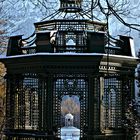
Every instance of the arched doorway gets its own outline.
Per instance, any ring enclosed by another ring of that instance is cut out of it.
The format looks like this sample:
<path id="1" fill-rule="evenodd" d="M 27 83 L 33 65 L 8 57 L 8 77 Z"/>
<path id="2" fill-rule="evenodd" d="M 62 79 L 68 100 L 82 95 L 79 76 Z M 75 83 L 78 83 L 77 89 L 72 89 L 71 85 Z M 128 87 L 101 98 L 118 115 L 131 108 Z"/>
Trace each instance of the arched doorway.
<path id="1" fill-rule="evenodd" d="M 54 79 L 53 96 L 53 122 L 54 126 L 57 126 L 57 134 L 56 132 L 57 137 L 61 137 L 61 127 L 63 126 L 62 119 L 62 105 L 66 99 L 73 102 L 74 104 L 77 100 L 77 107 L 79 107 L 79 124 L 73 124 L 78 126 L 80 130 L 80 137 L 83 137 L 85 132 L 84 129 L 85 129 L 87 124 L 88 124 L 88 93 L 89 95 L 88 88 L 88 82 L 87 78 L 85 74 L 57 74 Z M 72 113 L 71 111 L 70 113 Z M 70 109 L 69 110 L 70 112 Z"/>

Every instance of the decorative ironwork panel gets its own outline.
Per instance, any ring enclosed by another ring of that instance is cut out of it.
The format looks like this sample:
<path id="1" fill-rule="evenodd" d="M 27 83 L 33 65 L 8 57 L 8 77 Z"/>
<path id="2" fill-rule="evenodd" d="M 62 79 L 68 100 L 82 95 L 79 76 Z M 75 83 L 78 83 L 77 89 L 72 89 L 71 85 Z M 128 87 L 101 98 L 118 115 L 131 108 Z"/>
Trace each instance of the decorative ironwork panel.
<path id="1" fill-rule="evenodd" d="M 35 130 L 38 129 L 39 111 L 38 106 L 39 108 L 38 88 L 38 78 L 36 78 L 36 74 L 26 74 L 24 75 L 17 75 L 13 77 L 13 81 L 12 79 L 9 80 L 11 81 L 7 83 L 10 87 L 7 89 L 11 91 L 9 92 L 11 93 L 7 92 L 7 123 L 9 122 L 8 120 L 13 120 L 7 125 L 10 125 L 9 129 L 10 128 L 19 129 L 31 129 Z M 11 125 L 9 124 L 12 124 L 13 123 L 12 127 Z M 10 111 L 10 115 L 8 115 L 9 113 Z"/>
<path id="2" fill-rule="evenodd" d="M 79 21 L 69 20 L 70 21 L 66 20 L 68 21 L 59 21 L 61 22 L 57 21 L 56 24 L 57 29 L 56 27 L 57 30 L 65 32 L 66 31 L 84 31 L 82 30 L 86 29 L 86 22 L 84 22 L 80 20 Z"/>
<path id="3" fill-rule="evenodd" d="M 79 97 L 80 107 L 80 122 L 81 138 L 84 134 L 84 132 L 83 130 L 88 122 L 88 117 L 87 113 L 88 109 L 88 84 L 86 79 L 86 75 L 80 74 L 56 74 L 54 78 L 53 98 L 53 122 L 58 128 L 58 133 L 57 131 L 58 138 L 60 135 L 60 129 L 62 125 L 61 124 L 61 103 L 62 99 L 64 96 L 68 96 L 70 97 L 75 96 Z"/>
<path id="4" fill-rule="evenodd" d="M 56 52 L 73 52 L 78 53 L 76 52 L 80 53 L 85 52 L 87 51 L 86 40 L 86 35 L 84 31 L 76 32 L 75 33 L 75 28 L 73 32 L 73 29 L 68 28 L 68 29 L 69 30 L 64 32 L 60 31 L 57 33 L 56 42 Z"/>
<path id="5" fill-rule="evenodd" d="M 100 132 L 100 78 L 98 76 L 92 75 L 91 75 L 89 79 L 89 95 L 88 104 L 89 108 L 88 111 L 89 109 L 88 125 L 88 135 L 94 135 Z"/>
<path id="6" fill-rule="evenodd" d="M 61 96 L 58 94 L 60 94 L 58 90 L 61 90 L 59 89 L 62 83 L 63 82 L 59 79 L 58 79 L 54 81 L 53 96 L 53 121 L 54 127 L 57 127 L 57 132 L 56 132 L 58 137 L 59 135 L 60 137 L 61 125 Z"/>
<path id="7" fill-rule="evenodd" d="M 107 128 L 121 128 L 122 126 L 122 93 L 121 88 L 122 90 L 121 84 L 122 82 L 120 81 L 118 76 L 114 75 L 115 76 L 109 76 L 105 77 L 104 82 L 104 92 L 103 99 L 104 115 L 104 127 Z"/>
<path id="8" fill-rule="evenodd" d="M 89 92 L 88 89 L 89 89 L 88 85 L 89 87 L 87 79 L 81 79 L 80 82 L 81 86 L 80 89 L 82 89 L 83 93 L 81 94 L 84 94 L 80 96 L 80 131 L 81 137 L 85 137 L 83 136 L 86 135 L 86 132 L 84 131 L 85 127 L 88 123 L 88 104 Z"/>
<path id="9" fill-rule="evenodd" d="M 93 127 L 94 125 L 94 131 L 95 131 L 99 132 L 100 130 L 99 131 L 100 127 L 100 120 L 99 122 L 100 114 L 100 103 L 99 98 L 100 100 L 100 93 L 99 95 L 100 91 L 100 84 L 99 77 L 95 77 L 94 80 L 94 90 L 93 88 L 94 92 L 93 95 L 94 93 L 94 122 Z"/>

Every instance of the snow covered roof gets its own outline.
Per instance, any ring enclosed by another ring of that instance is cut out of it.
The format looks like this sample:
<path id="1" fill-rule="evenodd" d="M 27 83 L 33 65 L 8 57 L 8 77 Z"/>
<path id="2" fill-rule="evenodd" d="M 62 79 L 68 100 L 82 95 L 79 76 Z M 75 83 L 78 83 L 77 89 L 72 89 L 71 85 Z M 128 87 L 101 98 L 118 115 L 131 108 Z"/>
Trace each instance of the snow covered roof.
<path id="1" fill-rule="evenodd" d="M 67 52 L 63 53 L 39 53 L 24 55 L 18 55 L 10 56 L 6 56 L 4 55 L 0 57 L 3 58 L 8 58 L 6 59 L 11 58 L 20 58 L 24 57 L 37 56 L 45 56 L 49 55 L 56 56 L 61 55 L 59 56 L 63 55 L 62 56 L 66 55 L 70 55 L 77 56 L 75 55 L 84 56 L 104 56 L 105 57 L 106 56 L 120 58 L 134 59 L 138 59 L 138 57 L 127 56 L 121 55 L 115 55 L 109 54 L 109 55 L 101 53 L 76 53 L 70 52 Z"/>

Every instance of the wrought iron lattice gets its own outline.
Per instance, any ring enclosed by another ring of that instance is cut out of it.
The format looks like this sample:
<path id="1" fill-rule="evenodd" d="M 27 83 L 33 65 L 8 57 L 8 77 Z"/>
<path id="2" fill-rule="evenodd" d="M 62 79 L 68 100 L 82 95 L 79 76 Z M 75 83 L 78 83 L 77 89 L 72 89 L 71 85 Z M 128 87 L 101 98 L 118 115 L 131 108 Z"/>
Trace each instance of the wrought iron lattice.
<path id="1" fill-rule="evenodd" d="M 68 95 L 71 97 L 71 96 L 75 95 L 79 97 L 80 103 L 80 124 L 81 136 L 82 138 L 84 134 L 83 130 L 86 124 L 87 124 L 88 118 L 87 112 L 88 108 L 88 84 L 86 80 L 86 75 L 78 74 L 57 74 L 59 75 L 55 75 L 54 85 L 53 94 L 53 113 L 53 117 L 54 117 L 53 121 L 56 126 L 57 124 L 58 129 L 58 133 L 57 134 L 59 138 L 60 136 L 61 118 L 61 103 L 63 96 Z"/>
<path id="2" fill-rule="evenodd" d="M 35 130 L 38 129 L 38 121 L 39 117 L 38 106 L 38 79 L 37 79 L 35 74 L 26 74 L 23 76 L 24 75 L 11 76 L 10 81 L 8 84 L 7 93 L 7 111 L 6 109 L 7 115 L 7 124 L 9 127 L 7 128 L 14 129 L 31 129 Z M 10 89 L 10 93 L 8 92 Z M 10 115 L 7 114 L 11 113 L 10 114 Z"/>
<path id="3" fill-rule="evenodd" d="M 17 119 L 15 121 L 15 129 L 31 129 L 35 130 L 38 129 L 38 121 L 39 117 L 38 106 L 38 79 L 37 79 L 35 74 L 25 74 L 24 77 L 24 79 L 20 79 L 20 81 L 17 87 L 16 88 L 17 91 L 15 95 L 15 116 Z"/>
<path id="4" fill-rule="evenodd" d="M 115 75 L 116 76 L 111 76 L 105 77 L 104 82 L 104 93 L 103 98 L 104 114 L 104 127 L 107 128 L 121 128 L 122 126 L 122 94 L 121 89 L 122 91 L 121 83 L 122 83 L 120 79 L 119 81 L 119 77 Z"/>
<path id="5" fill-rule="evenodd" d="M 84 74 L 58 74 L 53 76 L 42 77 L 36 74 L 26 73 L 28 74 L 24 74 L 15 76 L 11 76 L 9 86 L 7 86 L 7 90 L 11 90 L 12 94 L 11 93 L 7 94 L 7 125 L 9 126 L 9 129 L 18 129 L 26 131 L 27 130 L 37 130 L 37 131 L 41 130 L 46 131 L 48 135 L 51 135 L 53 131 L 54 133 L 55 131 L 55 136 L 60 137 L 61 135 L 61 104 L 62 98 L 66 95 L 70 96 L 70 97 L 74 95 L 79 97 L 80 107 L 80 123 L 81 137 L 83 137 L 86 133 L 86 131 L 84 131 L 85 127 L 88 123 L 88 93 L 89 95 L 88 88 L 88 83 L 87 76 Z M 14 116 L 8 120 L 10 116 Z M 51 113 L 52 110 L 52 115 Z M 52 119 L 52 124 L 51 122 Z M 22 138 L 25 139 L 27 138 Z"/>
<path id="6" fill-rule="evenodd" d="M 93 124 L 94 128 L 94 131 L 99 132 L 100 130 L 99 131 L 100 125 L 100 120 L 99 122 L 100 114 L 99 116 L 100 112 L 99 114 L 100 108 L 100 102 L 99 104 L 100 100 L 99 102 L 100 96 L 99 92 L 100 94 L 100 88 L 99 77 L 98 76 L 94 78 L 93 77 L 94 83 L 94 90 L 93 88 L 94 92 L 94 120 Z"/>
<path id="7" fill-rule="evenodd" d="M 75 28 L 76 25 L 70 25 L 70 27 L 67 27 L 67 25 L 64 25 L 69 29 L 64 30 L 66 31 L 62 31 L 59 29 L 60 30 L 57 34 L 56 39 L 56 52 L 75 52 L 75 53 L 79 52 L 77 53 L 81 52 L 85 52 L 87 51 L 86 40 L 86 35 L 84 31 L 82 30 L 84 29 L 79 29 L 77 30 L 81 30 L 80 31 L 76 31 L 77 29 L 76 29 Z M 73 27 L 74 26 L 74 29 L 70 29 Z"/>

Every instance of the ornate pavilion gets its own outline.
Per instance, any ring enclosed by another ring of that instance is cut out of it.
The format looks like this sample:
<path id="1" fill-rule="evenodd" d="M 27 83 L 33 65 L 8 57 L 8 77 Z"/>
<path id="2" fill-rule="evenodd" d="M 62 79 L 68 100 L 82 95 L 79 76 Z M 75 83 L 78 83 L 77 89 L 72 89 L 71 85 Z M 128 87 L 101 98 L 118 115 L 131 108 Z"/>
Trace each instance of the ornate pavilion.
<path id="1" fill-rule="evenodd" d="M 35 33 L 28 38 L 24 39 L 20 36 L 12 36 L 9 40 L 7 55 L 5 58 L 1 58 L 0 61 L 4 63 L 7 70 L 7 74 L 5 77 L 7 81 L 6 92 L 6 124 L 4 132 L 7 140 L 50 140 L 61 139 L 61 102 L 63 97 L 67 95 L 72 96 L 76 96 L 79 98 L 80 106 L 80 140 L 133 140 L 133 131 L 128 127 L 131 121 L 128 114 L 128 105 L 134 97 L 134 81 L 135 69 L 137 64 L 137 60 L 134 49 L 133 40 L 131 37 L 123 36 L 119 36 L 119 39 L 114 39 L 109 37 L 106 23 L 99 22 L 84 18 L 86 14 L 82 8 L 82 0 L 60 0 L 60 7 L 58 11 L 53 14 L 49 20 L 39 22 L 34 24 L 35 26 Z M 57 18 L 59 14 L 63 18 Z"/>

